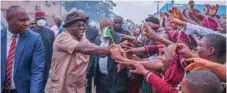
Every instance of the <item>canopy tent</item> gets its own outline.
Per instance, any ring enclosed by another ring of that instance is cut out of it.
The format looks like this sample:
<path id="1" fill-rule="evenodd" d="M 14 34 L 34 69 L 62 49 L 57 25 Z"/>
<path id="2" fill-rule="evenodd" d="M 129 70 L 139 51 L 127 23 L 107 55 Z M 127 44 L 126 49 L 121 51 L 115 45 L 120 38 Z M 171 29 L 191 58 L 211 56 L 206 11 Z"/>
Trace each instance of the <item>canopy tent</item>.
<path id="1" fill-rule="evenodd" d="M 155 13 L 153 14 L 157 15 L 155 14 L 162 12 L 166 12 L 172 8 L 172 7 L 176 7 L 182 11 L 184 11 L 182 10 L 188 7 L 188 4 L 181 4 L 173 3 L 175 4 L 171 3 L 167 3 Z M 218 10 L 217 15 L 222 16 L 226 16 L 226 5 L 219 5 L 219 9 Z M 199 10 L 202 14 L 205 14 L 205 9 L 206 9 L 205 5 L 199 4 L 195 4 L 194 7 Z"/>

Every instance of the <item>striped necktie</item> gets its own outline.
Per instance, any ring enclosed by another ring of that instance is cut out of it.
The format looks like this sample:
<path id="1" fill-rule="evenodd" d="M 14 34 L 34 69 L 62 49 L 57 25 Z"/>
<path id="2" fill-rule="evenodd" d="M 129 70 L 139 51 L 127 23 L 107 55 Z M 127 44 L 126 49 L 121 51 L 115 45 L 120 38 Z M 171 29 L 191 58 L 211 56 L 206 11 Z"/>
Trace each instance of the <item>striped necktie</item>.
<path id="1" fill-rule="evenodd" d="M 6 84 L 5 82 L 6 86 L 5 84 L 6 89 L 10 89 L 11 87 L 11 85 L 12 81 L 11 83 L 12 75 L 12 70 L 15 56 L 16 46 L 16 41 L 17 35 L 13 35 L 12 37 L 12 41 L 10 47 L 10 49 L 8 53 L 9 53 L 8 56 L 7 60 L 6 75 Z"/>

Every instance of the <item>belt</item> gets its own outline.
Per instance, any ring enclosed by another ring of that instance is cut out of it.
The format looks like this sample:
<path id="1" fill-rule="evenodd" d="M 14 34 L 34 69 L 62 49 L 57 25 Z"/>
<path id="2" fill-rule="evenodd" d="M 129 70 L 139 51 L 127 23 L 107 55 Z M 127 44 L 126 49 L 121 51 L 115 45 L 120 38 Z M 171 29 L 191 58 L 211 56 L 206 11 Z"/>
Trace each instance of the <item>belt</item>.
<path id="1" fill-rule="evenodd" d="M 2 93 L 17 93 L 16 90 L 17 89 L 4 89 L 3 88 Z"/>

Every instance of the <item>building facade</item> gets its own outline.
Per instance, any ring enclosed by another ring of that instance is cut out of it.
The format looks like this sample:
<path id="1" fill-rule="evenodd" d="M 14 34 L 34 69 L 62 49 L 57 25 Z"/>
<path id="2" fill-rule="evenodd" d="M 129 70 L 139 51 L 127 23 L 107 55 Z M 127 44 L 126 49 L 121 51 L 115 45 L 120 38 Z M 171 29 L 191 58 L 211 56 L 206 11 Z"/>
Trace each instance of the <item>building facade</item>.
<path id="1" fill-rule="evenodd" d="M 25 8 L 27 11 L 30 17 L 30 20 L 34 20 L 35 16 L 35 12 L 39 10 L 41 10 L 45 12 L 47 21 L 49 24 L 53 24 L 53 18 L 55 17 L 59 17 L 63 19 L 63 18 L 67 12 L 66 11 L 62 3 L 64 2 L 58 1 L 51 1 L 48 0 L 44 1 L 1 1 L 1 11 L 5 14 L 6 9 L 10 7 L 12 5 L 19 5 Z"/>

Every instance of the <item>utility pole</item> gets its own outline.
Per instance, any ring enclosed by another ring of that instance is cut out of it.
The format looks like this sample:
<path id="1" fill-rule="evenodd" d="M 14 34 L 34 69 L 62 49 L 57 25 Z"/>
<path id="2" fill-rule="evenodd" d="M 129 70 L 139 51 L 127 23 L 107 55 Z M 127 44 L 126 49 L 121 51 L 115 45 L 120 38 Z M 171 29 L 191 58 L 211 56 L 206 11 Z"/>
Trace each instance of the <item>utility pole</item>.
<path id="1" fill-rule="evenodd" d="M 153 2 L 157 3 L 157 13 L 156 11 L 157 15 L 156 15 L 158 18 L 159 10 L 159 6 L 160 2 L 163 2 L 159 0 Z"/>
<path id="2" fill-rule="evenodd" d="M 62 19 L 62 5 L 61 0 L 60 1 L 60 16 Z"/>

